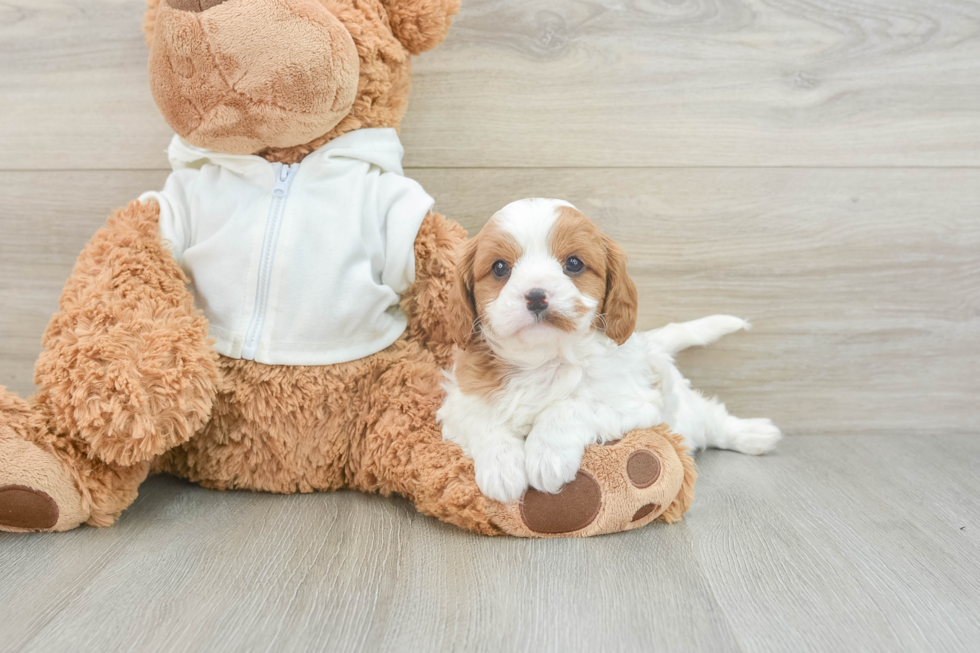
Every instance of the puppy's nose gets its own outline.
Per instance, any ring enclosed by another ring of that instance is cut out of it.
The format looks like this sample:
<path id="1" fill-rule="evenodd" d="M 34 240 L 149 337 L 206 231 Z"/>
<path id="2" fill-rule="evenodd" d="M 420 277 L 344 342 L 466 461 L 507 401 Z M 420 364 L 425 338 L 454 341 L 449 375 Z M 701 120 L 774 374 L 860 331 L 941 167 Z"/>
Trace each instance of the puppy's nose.
<path id="1" fill-rule="evenodd" d="M 542 289 L 537 288 L 529 290 L 525 296 L 528 310 L 535 314 L 539 314 L 547 308 L 548 304 L 546 297 L 546 292 Z"/>

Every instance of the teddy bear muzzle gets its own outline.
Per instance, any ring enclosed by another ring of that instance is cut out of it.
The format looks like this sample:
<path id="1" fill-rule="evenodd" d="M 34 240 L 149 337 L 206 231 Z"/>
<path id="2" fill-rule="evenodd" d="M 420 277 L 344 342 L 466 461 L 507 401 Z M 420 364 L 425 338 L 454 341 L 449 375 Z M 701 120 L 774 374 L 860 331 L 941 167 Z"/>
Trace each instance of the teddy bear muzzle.
<path id="1" fill-rule="evenodd" d="M 318 0 L 166 0 L 160 4 L 153 33 L 149 65 L 151 92 L 162 114 L 175 131 L 193 145 L 232 154 L 251 154 L 268 147 L 287 147 L 303 144 L 327 133 L 350 112 L 356 94 L 359 70 L 358 54 L 348 29 Z"/>
<path id="2" fill-rule="evenodd" d="M 227 0 L 167 0 L 167 4 L 176 9 L 193 12 L 201 12 L 221 4 Z"/>

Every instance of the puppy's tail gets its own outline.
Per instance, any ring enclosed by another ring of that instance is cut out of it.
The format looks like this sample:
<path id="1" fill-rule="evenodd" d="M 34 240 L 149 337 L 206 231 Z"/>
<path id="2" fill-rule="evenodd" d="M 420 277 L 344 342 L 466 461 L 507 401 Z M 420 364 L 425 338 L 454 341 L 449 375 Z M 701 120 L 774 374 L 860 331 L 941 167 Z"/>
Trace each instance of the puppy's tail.
<path id="1" fill-rule="evenodd" d="M 705 346 L 714 342 L 724 336 L 743 329 L 747 330 L 752 327 L 746 320 L 728 315 L 714 315 L 682 323 L 671 323 L 659 329 L 646 332 L 646 336 L 651 347 L 656 350 L 672 356 L 688 348 L 695 346 Z"/>

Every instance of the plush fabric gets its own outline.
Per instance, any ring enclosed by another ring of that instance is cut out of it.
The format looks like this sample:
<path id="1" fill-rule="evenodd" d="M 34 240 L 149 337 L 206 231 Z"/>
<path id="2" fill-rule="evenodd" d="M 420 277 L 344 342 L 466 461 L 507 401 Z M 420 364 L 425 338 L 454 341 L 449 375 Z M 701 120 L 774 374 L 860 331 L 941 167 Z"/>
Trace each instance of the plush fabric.
<path id="1" fill-rule="evenodd" d="M 693 496 L 694 468 L 680 440 L 663 427 L 632 432 L 612 446 L 588 448 L 579 478 L 559 495 L 528 494 L 523 504 L 502 505 L 485 499 L 476 487 L 472 463 L 454 443 L 444 441 L 435 421 L 443 369 L 451 363 L 453 350 L 446 303 L 464 230 L 435 212 L 425 216 L 414 241 L 415 279 L 400 301 L 408 329 L 386 349 L 353 361 L 323 366 L 271 365 L 218 355 L 208 335 L 208 321 L 195 306 L 186 276 L 160 233 L 159 203 L 134 202 L 114 213 L 81 253 L 45 335 L 35 376 L 38 392 L 26 401 L 0 387 L 0 531 L 66 530 L 83 523 L 108 527 L 135 498 L 140 484 L 151 470 L 172 473 L 215 489 L 246 489 L 285 493 L 349 489 L 407 496 L 422 512 L 477 533 L 540 537 L 595 535 L 680 518 Z M 445 37 L 457 0 L 150 0 L 143 26 L 150 46 L 150 82 L 161 111 L 180 136 L 197 146 L 233 154 L 256 154 L 272 162 L 292 164 L 343 134 L 362 128 L 397 128 L 407 105 L 411 55 L 436 46 Z"/>
<path id="2" fill-rule="evenodd" d="M 233 0 L 199 13 L 174 8 L 164 1 L 156 10 L 156 24 L 149 65 L 151 89 L 160 111 L 174 130 L 194 145 L 235 154 L 249 154 L 267 146 L 286 146 L 309 140 L 333 128 L 348 113 L 355 98 L 358 60 L 351 33 L 316 0 Z"/>

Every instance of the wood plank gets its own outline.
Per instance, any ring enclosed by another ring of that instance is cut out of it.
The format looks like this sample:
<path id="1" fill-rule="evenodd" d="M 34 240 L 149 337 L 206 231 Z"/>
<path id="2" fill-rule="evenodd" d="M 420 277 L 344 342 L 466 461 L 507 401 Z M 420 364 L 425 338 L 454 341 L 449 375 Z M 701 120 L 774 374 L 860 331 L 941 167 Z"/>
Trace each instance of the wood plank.
<path id="1" fill-rule="evenodd" d="M 957 487 L 960 494 L 968 492 L 971 465 L 975 466 L 979 450 L 976 437 L 833 437 L 791 439 L 772 457 L 754 458 L 713 451 L 701 455 L 701 486 L 689 522 L 698 557 L 714 593 L 743 650 L 802 651 L 969 651 L 975 649 L 980 633 L 980 550 L 959 528 L 976 529 L 977 512 L 952 524 L 937 517 L 935 496 L 924 490 L 938 483 Z M 962 452 L 966 464 L 948 464 L 951 451 Z M 927 463 L 920 456 L 937 448 L 945 453 L 941 461 L 934 455 Z M 915 470 L 906 476 L 888 463 Z M 950 475 L 954 468 L 964 474 Z"/>
<path id="2" fill-rule="evenodd" d="M 133 200 L 146 190 L 162 188 L 168 172 L 155 171 L 29 172 L 0 172 L 0 226 L 3 236 L 0 248 L 0 383 L 23 395 L 33 392 L 33 364 L 41 350 L 40 341 L 49 319 L 57 309 L 60 293 L 80 251 L 113 210 Z"/>
<path id="3" fill-rule="evenodd" d="M 752 332 L 733 335 L 710 348 L 682 353 L 679 364 L 701 390 L 720 396 L 736 414 L 773 417 L 789 434 L 852 433 L 975 433 L 980 360 L 980 288 L 975 282 L 980 269 L 980 170 L 536 170 L 418 170 L 410 171 L 437 199 L 437 208 L 474 230 L 507 201 L 530 195 L 560 196 L 575 202 L 629 250 L 631 271 L 641 290 L 641 329 L 715 313 L 733 313 L 755 321 Z M 78 251 L 111 210 L 148 189 L 162 186 L 165 171 L 0 173 L 0 196 L 4 197 L 4 239 L 0 261 L 0 384 L 28 394 L 41 335 Z"/>
<path id="4" fill-rule="evenodd" d="M 980 166 L 980 72 L 979 3 L 956 0 L 820 0 L 774 3 L 721 0 L 705 3 L 466 0 L 447 42 L 416 61 L 412 105 L 402 131 L 409 165 L 430 167 L 761 166 Z M 170 132 L 153 105 L 146 78 L 147 53 L 139 31 L 142 3 L 131 0 L 10 0 L 0 10 L 0 169 L 154 168 L 165 164 L 161 153 Z"/>
<path id="5" fill-rule="evenodd" d="M 331 651 L 530 650 L 532 641 L 556 651 L 564 645 L 597 648 L 614 637 L 635 651 L 663 643 L 680 652 L 708 645 L 725 652 L 738 650 L 703 583 L 683 533 L 660 527 L 645 537 L 603 538 L 590 547 L 574 541 L 557 541 L 543 547 L 526 540 L 480 538 L 419 515 L 408 502 L 347 493 L 287 497 L 252 493 L 214 493 L 165 477 L 150 480 L 123 520 L 110 530 L 81 529 L 64 548 L 63 568 L 51 570 L 26 539 L 0 534 L 0 552 L 16 561 L 5 573 L 14 585 L 0 587 L 0 605 L 12 618 L 0 625 L 4 640 L 24 645 L 22 650 L 108 650 L 124 642 L 133 650 L 312 650 L 329 641 Z M 652 615 L 648 604 L 614 588 L 629 578 L 675 597 Z M 126 553 L 75 582 L 64 568 L 85 568 L 97 561 L 107 540 L 123 545 Z M 45 609 L 49 596 L 70 591 L 71 598 Z M 645 564 L 649 550 L 657 550 L 664 564 Z M 33 592 L 24 591 L 39 575 L 43 583 Z"/>
<path id="6" fill-rule="evenodd" d="M 972 651 L 980 634 L 980 548 L 958 526 L 977 529 L 977 514 L 949 523 L 936 513 L 934 496 L 920 490 L 943 485 L 964 495 L 972 492 L 968 460 L 980 455 L 980 439 L 973 436 L 894 437 L 792 437 L 775 455 L 759 458 L 712 451 L 700 456 L 701 477 L 695 505 L 684 522 L 582 541 L 490 539 L 470 535 L 417 514 L 408 502 L 346 492 L 288 497 L 253 493 L 216 493 L 164 476 L 147 481 L 138 500 L 112 529 L 83 528 L 67 534 L 28 536 L 0 534 L 0 638 L 10 651 L 199 650 L 264 650 L 531 651 L 603 650 L 611 645 L 621 651 Z M 914 483 L 890 467 L 914 468 Z M 963 451 L 963 457 L 929 457 L 939 452 Z"/>
<path id="7" fill-rule="evenodd" d="M 773 417 L 789 434 L 975 432 L 980 379 L 975 371 L 980 363 L 980 286 L 975 282 L 980 269 L 980 170 L 748 170 L 744 169 L 562 170 L 437 171 L 419 170 L 415 176 L 436 196 L 439 208 L 471 228 L 481 225 L 497 208 L 514 199 L 529 196 L 563 197 L 575 203 L 626 248 L 631 257 L 630 270 L 640 289 L 640 328 L 648 328 L 716 313 L 734 314 L 751 319 L 756 327 L 750 333 L 734 335 L 706 349 L 687 351 L 679 359 L 681 369 L 706 393 L 719 395 L 737 415 Z"/>
<path id="8" fill-rule="evenodd" d="M 817 166 L 978 165 L 980 150 L 980 41 L 976 36 L 980 7 L 976 2 L 897 0 L 817 0 L 785 2 L 718 0 L 711 2 L 591 2 L 575 0 L 530 2 L 501 1 L 465 3 L 459 21 L 444 48 L 420 59 L 412 106 L 404 124 L 407 162 L 415 166 Z"/>

